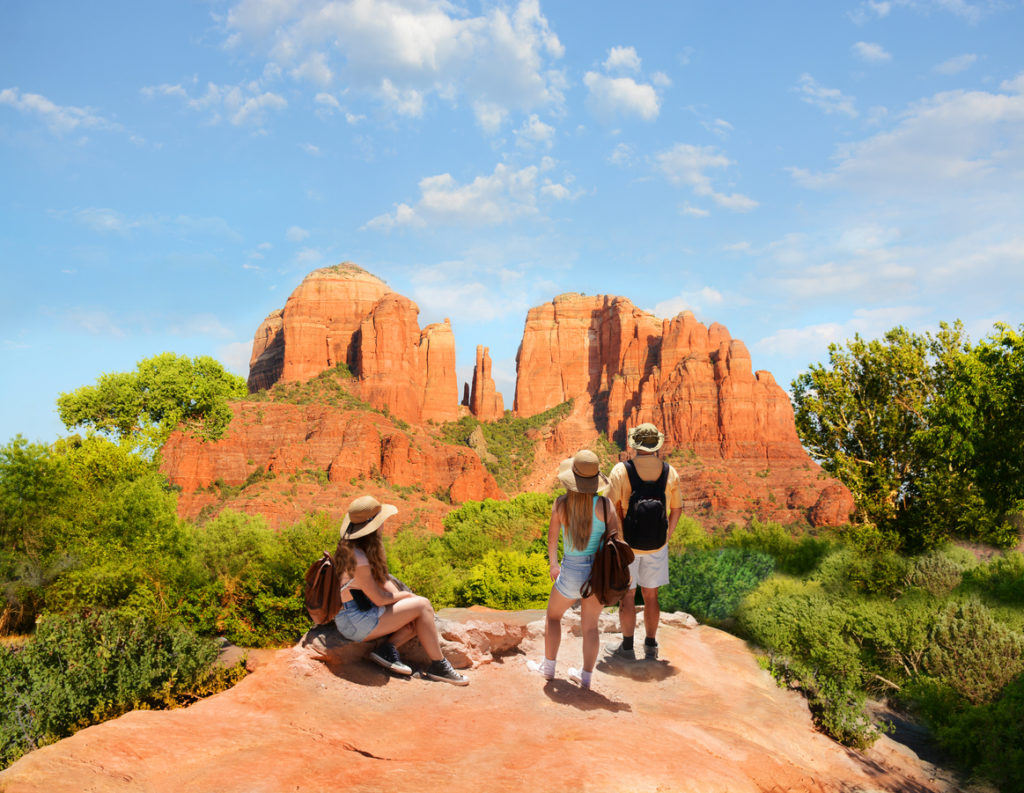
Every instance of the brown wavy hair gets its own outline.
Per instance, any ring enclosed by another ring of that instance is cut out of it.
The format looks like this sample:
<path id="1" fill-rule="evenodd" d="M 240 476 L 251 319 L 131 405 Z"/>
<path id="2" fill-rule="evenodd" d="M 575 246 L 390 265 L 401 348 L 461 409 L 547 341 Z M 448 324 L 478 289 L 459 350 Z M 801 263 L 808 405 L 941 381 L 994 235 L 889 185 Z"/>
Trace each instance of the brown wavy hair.
<path id="1" fill-rule="evenodd" d="M 354 574 L 356 563 L 354 552 L 355 547 L 362 550 L 367 557 L 372 575 L 378 584 L 382 585 L 388 580 L 389 574 L 385 551 L 379 530 L 353 540 L 339 539 L 334 559 L 337 570 L 345 576 L 350 577 Z"/>
<path id="2" fill-rule="evenodd" d="M 583 493 L 572 490 L 567 490 L 563 504 L 563 510 L 565 517 L 564 525 L 566 535 L 569 539 L 574 550 L 581 551 L 587 547 L 591 535 L 593 514 L 593 494 Z"/>

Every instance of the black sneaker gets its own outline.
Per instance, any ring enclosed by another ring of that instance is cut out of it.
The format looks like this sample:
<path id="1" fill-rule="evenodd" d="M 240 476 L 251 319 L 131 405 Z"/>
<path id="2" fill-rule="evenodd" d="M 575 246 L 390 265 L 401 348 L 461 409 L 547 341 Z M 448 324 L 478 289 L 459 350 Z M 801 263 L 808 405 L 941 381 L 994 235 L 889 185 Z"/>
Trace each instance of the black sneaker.
<path id="1" fill-rule="evenodd" d="M 657 643 L 653 644 L 654 645 L 645 643 L 644 648 L 644 659 L 648 661 L 657 660 L 659 647 Z"/>
<path id="2" fill-rule="evenodd" d="M 624 643 L 606 645 L 606 651 L 611 657 L 629 661 L 636 661 L 636 656 L 635 649 L 631 646 L 627 648 Z"/>
<path id="3" fill-rule="evenodd" d="M 399 675 L 408 676 L 412 674 L 412 669 L 407 665 L 401 661 L 397 648 L 389 642 L 382 642 L 369 654 L 369 658 L 379 665 L 393 673 Z"/>
<path id="4" fill-rule="evenodd" d="M 441 682 L 445 682 L 460 686 L 464 686 L 469 684 L 468 678 L 454 670 L 450 663 L 447 659 L 442 658 L 440 661 L 432 661 L 427 669 L 423 674 L 427 678 Z"/>

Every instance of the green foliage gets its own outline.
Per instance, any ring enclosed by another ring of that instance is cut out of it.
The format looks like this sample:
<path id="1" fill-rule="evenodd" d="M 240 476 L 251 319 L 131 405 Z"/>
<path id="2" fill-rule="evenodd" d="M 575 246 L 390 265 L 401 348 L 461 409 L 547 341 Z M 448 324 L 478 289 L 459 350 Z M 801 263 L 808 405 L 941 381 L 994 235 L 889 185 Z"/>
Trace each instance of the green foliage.
<path id="1" fill-rule="evenodd" d="M 82 728 L 134 709 L 181 705 L 229 687 L 246 673 L 242 665 L 228 669 L 216 664 L 218 649 L 214 641 L 202 639 L 186 628 L 159 622 L 150 617 L 129 616 L 115 612 L 90 612 L 66 618 L 51 618 L 41 622 L 34 636 L 18 649 L 0 648 L 0 767 L 9 764 L 28 751 L 53 742 Z"/>
<path id="2" fill-rule="evenodd" d="M 933 629 L 929 649 L 925 659 L 926 670 L 941 683 L 951 688 L 965 700 L 974 705 L 992 701 L 1006 684 L 1024 671 L 1024 637 L 996 621 L 990 611 L 978 600 L 970 599 L 960 604 L 952 603 L 940 613 Z"/>
<path id="3" fill-rule="evenodd" d="M 896 598 L 906 590 L 909 565 L 905 558 L 893 551 L 885 551 L 874 554 L 848 549 L 842 549 L 825 557 L 813 575 L 827 590 L 836 594 L 856 593 Z"/>
<path id="4" fill-rule="evenodd" d="M 193 358 L 164 353 L 139 362 L 134 372 L 103 374 L 93 386 L 84 386 L 70 393 L 62 393 L 56 402 L 60 418 L 68 428 L 88 427 L 122 440 L 140 450 L 151 452 L 159 448 L 175 428 L 182 424 L 189 431 L 205 439 L 219 439 L 233 417 L 227 400 L 247 396 L 248 390 L 243 379 L 226 371 L 220 363 L 207 356 Z"/>
<path id="5" fill-rule="evenodd" d="M 533 464 L 535 440 L 530 437 L 529 431 L 558 422 L 571 412 L 573 402 L 569 401 L 530 417 L 515 417 L 509 413 L 494 422 L 482 422 L 472 416 L 465 416 L 458 421 L 445 423 L 440 427 L 442 437 L 449 443 L 468 446 L 468 439 L 476 427 L 481 427 L 489 454 L 495 458 L 484 463 L 504 491 L 516 490 L 523 477 L 531 470 Z"/>
<path id="6" fill-rule="evenodd" d="M 797 429 L 805 446 L 827 471 L 841 479 L 854 493 L 859 519 L 897 533 L 903 548 L 911 550 L 937 548 L 952 534 L 1008 548 L 1017 543 L 1024 518 L 1024 426 L 1018 419 L 1024 409 L 1024 324 L 1018 332 L 1001 323 L 990 336 L 972 348 L 965 339 L 960 322 L 942 326 L 937 334 L 918 335 L 896 327 L 880 340 L 866 342 L 858 336 L 843 347 L 829 346 L 829 365 L 814 364 L 793 382 Z"/>
<path id="7" fill-rule="evenodd" d="M 507 501 L 487 500 L 480 502 L 467 501 L 444 518 L 445 533 L 440 536 L 413 530 L 401 530 L 388 544 L 389 564 L 395 575 L 417 592 L 426 596 L 438 607 L 452 606 L 487 605 L 498 608 L 503 599 L 521 604 L 515 608 L 528 608 L 523 603 L 536 601 L 533 588 L 521 589 L 521 582 L 513 580 L 517 564 L 525 565 L 523 575 L 532 575 L 534 570 L 543 568 L 544 598 L 550 591 L 546 550 L 546 533 L 554 496 L 549 494 L 525 493 Z M 500 576 L 489 583 L 479 579 L 485 573 Z"/>
<path id="8" fill-rule="evenodd" d="M 670 557 L 669 586 L 661 588 L 658 601 L 666 611 L 687 611 L 702 621 L 725 619 L 734 613 L 741 599 L 774 571 L 775 561 L 771 556 L 757 551 L 728 548 L 719 550 L 697 550 Z"/>
<path id="9" fill-rule="evenodd" d="M 808 535 L 794 537 L 789 530 L 777 523 L 762 523 L 755 520 L 748 527 L 735 529 L 725 539 L 723 544 L 727 547 L 762 552 L 770 555 L 775 561 L 775 568 L 780 572 L 790 575 L 806 575 L 815 569 L 820 561 L 829 551 L 834 544 L 829 540 Z"/>
<path id="10" fill-rule="evenodd" d="M 966 574 L 966 581 L 971 588 L 987 599 L 1024 608 L 1024 554 L 1014 551 L 1001 556 L 995 557 L 984 565 L 977 565 Z"/>
<path id="11" fill-rule="evenodd" d="M 915 558 L 912 562 L 906 578 L 909 585 L 923 589 L 935 597 L 941 597 L 947 595 L 959 586 L 963 579 L 963 567 L 949 556 L 939 551 L 933 551 Z"/>
<path id="12" fill-rule="evenodd" d="M 715 538 L 700 522 L 684 513 L 680 518 L 673 534 L 669 539 L 668 544 L 670 556 L 684 553 L 688 550 L 697 550 L 710 548 L 715 545 Z"/>
<path id="13" fill-rule="evenodd" d="M 379 410 L 352 393 L 353 374 L 345 363 L 339 363 L 304 382 L 283 381 L 275 384 L 268 390 L 263 390 L 249 397 L 250 401 L 268 401 L 301 405 L 312 404 L 329 405 L 345 409 L 371 411 L 386 414 L 386 411 Z M 256 423 L 262 423 L 262 412 L 257 412 Z"/>
<path id="14" fill-rule="evenodd" d="M 478 564 L 473 566 L 458 588 L 458 598 L 464 604 L 478 604 L 493 608 L 511 610 L 545 608 L 551 589 L 549 567 L 546 556 L 539 554 L 527 554 L 520 551 L 504 550 L 489 550 Z"/>

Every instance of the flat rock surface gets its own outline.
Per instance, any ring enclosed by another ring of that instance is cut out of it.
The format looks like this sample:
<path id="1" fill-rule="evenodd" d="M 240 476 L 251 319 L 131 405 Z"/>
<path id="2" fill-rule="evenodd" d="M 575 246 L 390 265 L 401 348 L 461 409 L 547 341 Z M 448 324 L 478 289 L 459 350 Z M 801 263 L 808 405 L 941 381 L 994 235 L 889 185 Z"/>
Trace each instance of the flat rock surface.
<path id="1" fill-rule="evenodd" d="M 472 684 L 461 688 L 417 678 L 394 678 L 361 659 L 332 668 L 293 648 L 262 656 L 254 672 L 232 689 L 179 711 L 133 712 L 27 755 L 0 775 L 3 793 L 70 793 L 120 791 L 251 793 L 294 791 L 433 791 L 476 793 L 489 790 L 542 791 L 671 791 L 744 793 L 748 791 L 896 791 L 914 793 L 956 790 L 933 768 L 884 738 L 867 755 L 850 751 L 815 731 L 803 698 L 776 685 L 740 639 L 708 627 L 687 628 L 679 621 L 661 628 L 661 661 L 651 662 L 600 661 L 592 691 L 585 691 L 566 680 L 566 668 L 581 661 L 581 640 L 564 630 L 556 680 L 547 682 L 527 669 L 524 658 L 541 654 L 537 626 L 519 648 L 467 672 Z"/>

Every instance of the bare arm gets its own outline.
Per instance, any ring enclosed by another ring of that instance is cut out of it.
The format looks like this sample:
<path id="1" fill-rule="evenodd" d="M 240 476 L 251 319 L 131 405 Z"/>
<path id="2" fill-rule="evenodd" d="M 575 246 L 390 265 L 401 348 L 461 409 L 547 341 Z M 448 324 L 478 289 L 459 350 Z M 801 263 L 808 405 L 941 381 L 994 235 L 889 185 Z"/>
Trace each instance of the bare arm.
<path id="1" fill-rule="evenodd" d="M 677 524 L 682 514 L 683 510 L 680 508 L 675 508 L 670 510 L 668 517 L 667 539 L 671 538 L 675 530 Z"/>
<path id="2" fill-rule="evenodd" d="M 384 606 L 391 605 L 400 600 L 413 596 L 412 592 L 401 592 L 389 581 L 383 585 L 379 584 L 373 577 L 369 565 L 359 565 L 354 570 L 352 587 L 359 589 L 377 606 Z"/>

